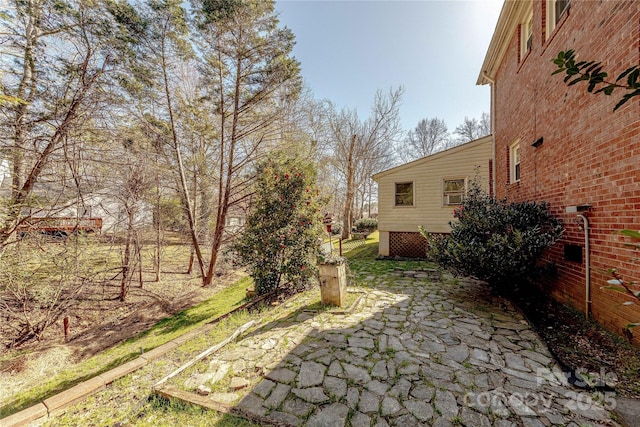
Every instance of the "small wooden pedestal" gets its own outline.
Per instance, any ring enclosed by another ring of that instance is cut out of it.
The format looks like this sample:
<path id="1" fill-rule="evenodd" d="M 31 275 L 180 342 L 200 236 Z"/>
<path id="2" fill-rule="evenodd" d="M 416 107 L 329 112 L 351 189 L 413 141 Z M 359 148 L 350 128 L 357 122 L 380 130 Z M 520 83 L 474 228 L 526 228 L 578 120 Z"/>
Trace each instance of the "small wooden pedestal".
<path id="1" fill-rule="evenodd" d="M 344 258 L 338 258 L 334 263 L 319 264 L 320 277 L 321 301 L 324 304 L 328 304 L 342 307 L 346 302 L 347 295 L 346 266 Z"/>

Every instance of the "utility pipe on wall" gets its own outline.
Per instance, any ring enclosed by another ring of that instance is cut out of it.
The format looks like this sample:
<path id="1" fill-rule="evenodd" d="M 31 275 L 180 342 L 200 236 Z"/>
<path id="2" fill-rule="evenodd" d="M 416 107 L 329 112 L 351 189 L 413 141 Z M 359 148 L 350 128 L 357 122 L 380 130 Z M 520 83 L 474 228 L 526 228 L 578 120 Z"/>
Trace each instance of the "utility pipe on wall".
<path id="1" fill-rule="evenodd" d="M 584 226 L 585 248 L 585 313 L 586 319 L 589 319 L 590 305 L 591 304 L 590 297 L 590 257 L 589 234 L 589 222 L 588 218 L 584 215 L 578 214 L 576 218 L 582 219 Z"/>

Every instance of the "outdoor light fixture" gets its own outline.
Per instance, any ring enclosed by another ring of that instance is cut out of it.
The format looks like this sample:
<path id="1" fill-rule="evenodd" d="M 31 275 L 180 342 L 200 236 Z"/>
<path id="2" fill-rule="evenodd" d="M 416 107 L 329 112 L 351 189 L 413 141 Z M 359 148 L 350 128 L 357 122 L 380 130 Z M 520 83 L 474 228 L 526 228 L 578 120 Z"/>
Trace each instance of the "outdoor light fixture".
<path id="1" fill-rule="evenodd" d="M 566 209 L 566 213 L 575 213 L 588 211 L 590 209 L 591 205 L 587 204 L 582 204 L 584 205 L 571 206 L 567 206 Z"/>
<path id="2" fill-rule="evenodd" d="M 532 146 L 536 148 L 542 145 L 543 141 L 543 137 L 540 137 L 531 144 Z"/>

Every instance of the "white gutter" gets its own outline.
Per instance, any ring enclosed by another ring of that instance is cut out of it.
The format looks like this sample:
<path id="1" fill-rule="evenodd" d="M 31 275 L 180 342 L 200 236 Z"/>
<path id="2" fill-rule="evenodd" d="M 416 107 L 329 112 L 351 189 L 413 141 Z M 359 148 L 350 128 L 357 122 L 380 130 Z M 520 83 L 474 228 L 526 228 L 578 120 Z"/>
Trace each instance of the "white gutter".
<path id="1" fill-rule="evenodd" d="M 494 194 L 491 196 L 495 197 L 496 187 L 496 158 L 495 135 L 495 93 L 495 80 L 489 76 L 485 71 L 482 71 L 482 77 L 490 83 L 490 130 L 494 141 L 492 145 L 492 157 L 493 171 L 491 171 L 493 179 L 492 186 Z"/>

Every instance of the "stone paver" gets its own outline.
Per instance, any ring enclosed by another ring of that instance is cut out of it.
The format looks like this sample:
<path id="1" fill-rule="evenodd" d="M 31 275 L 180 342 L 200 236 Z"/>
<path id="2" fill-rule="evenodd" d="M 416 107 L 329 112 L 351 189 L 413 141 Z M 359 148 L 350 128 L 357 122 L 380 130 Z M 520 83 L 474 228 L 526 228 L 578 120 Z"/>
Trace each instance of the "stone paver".
<path id="1" fill-rule="evenodd" d="M 401 271 L 391 268 L 388 273 L 359 272 L 359 276 L 368 283 L 367 293 L 355 311 L 344 315 L 300 311 L 271 324 L 217 354 L 208 363 L 209 369 L 201 369 L 181 383 L 193 390 L 229 384 L 227 393 L 210 393 L 209 398 L 241 396 L 234 404 L 250 413 L 283 425 L 330 426 L 501 426 L 547 426 L 618 425 L 607 409 L 590 394 L 571 387 L 544 345 L 515 308 L 507 301 L 493 295 L 484 284 L 469 280 L 454 280 L 428 270 Z M 222 382 L 223 372 L 230 381 Z M 383 265 L 373 264 L 378 271 Z"/>
<path id="2" fill-rule="evenodd" d="M 300 371 L 298 377 L 298 386 L 302 388 L 307 387 L 315 386 L 319 385 L 323 383 L 324 375 L 327 367 L 322 364 L 311 361 L 306 361 L 301 363 Z"/>

